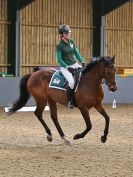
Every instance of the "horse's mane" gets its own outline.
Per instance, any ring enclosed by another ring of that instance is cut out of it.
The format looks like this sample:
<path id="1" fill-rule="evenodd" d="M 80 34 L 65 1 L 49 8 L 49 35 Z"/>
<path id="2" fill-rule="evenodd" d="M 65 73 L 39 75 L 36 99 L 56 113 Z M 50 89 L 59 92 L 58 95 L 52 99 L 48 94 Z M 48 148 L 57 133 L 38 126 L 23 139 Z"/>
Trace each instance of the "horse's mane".
<path id="1" fill-rule="evenodd" d="M 92 57 L 86 64 L 85 68 L 82 70 L 82 74 L 84 74 L 92 69 L 101 59 L 100 57 Z"/>

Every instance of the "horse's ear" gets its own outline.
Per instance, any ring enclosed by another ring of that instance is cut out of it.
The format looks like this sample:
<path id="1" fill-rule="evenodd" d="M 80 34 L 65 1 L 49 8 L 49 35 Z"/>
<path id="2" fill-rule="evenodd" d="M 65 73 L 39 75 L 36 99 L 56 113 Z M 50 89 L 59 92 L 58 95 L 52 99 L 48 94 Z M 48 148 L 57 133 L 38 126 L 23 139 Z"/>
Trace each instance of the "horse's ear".
<path id="1" fill-rule="evenodd" d="M 101 56 L 100 60 L 103 61 L 105 60 L 104 56 Z"/>
<path id="2" fill-rule="evenodd" d="M 115 54 L 112 58 L 113 61 L 115 61 Z"/>
<path id="3" fill-rule="evenodd" d="M 111 60 L 114 64 L 115 62 L 115 55 L 114 55 Z"/>

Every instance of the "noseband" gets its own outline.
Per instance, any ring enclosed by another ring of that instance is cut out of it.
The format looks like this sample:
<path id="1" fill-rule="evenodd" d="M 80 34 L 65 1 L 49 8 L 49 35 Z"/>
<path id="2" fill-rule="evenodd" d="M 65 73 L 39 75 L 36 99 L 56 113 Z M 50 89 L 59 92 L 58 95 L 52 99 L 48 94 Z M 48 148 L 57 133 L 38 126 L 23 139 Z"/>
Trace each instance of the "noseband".
<path id="1" fill-rule="evenodd" d="M 105 78 L 104 80 L 103 78 L 102 83 L 108 86 L 109 87 L 110 87 L 116 84 L 116 82 L 111 82 L 113 83 L 108 82 Z"/>

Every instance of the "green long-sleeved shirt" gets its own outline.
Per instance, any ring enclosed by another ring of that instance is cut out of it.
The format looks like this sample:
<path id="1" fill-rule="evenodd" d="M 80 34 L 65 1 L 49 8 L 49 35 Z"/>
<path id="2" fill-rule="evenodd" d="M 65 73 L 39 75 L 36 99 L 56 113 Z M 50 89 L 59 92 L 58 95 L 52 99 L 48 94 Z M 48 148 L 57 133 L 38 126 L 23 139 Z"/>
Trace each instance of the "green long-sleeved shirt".
<path id="1" fill-rule="evenodd" d="M 78 50 L 76 46 L 75 45 L 74 41 L 71 38 L 70 40 L 69 38 L 68 43 L 63 40 L 59 40 L 61 41 L 57 44 L 56 49 L 57 47 L 57 57 L 59 64 L 63 67 L 67 67 L 71 65 L 76 63 L 75 57 L 76 55 L 76 57 L 81 64 L 83 61 L 83 59 Z"/>

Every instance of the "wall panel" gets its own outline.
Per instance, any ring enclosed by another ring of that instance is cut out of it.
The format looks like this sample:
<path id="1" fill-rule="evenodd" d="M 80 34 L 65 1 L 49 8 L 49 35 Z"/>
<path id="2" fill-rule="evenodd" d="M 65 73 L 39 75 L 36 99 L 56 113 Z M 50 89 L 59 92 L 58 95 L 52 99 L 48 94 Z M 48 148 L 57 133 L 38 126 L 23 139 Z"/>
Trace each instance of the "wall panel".
<path id="1" fill-rule="evenodd" d="M 124 5 L 113 11 L 106 16 L 106 41 L 105 54 L 108 55 L 116 55 L 116 61 L 117 67 L 122 67 L 126 68 L 131 67 L 133 68 L 133 2 L 129 2 Z"/>
<path id="2" fill-rule="evenodd" d="M 92 24 L 92 1 L 90 0 L 37 0 L 22 10 L 21 15 L 21 75 L 25 74 L 32 71 L 33 66 L 42 65 L 46 66 L 51 65 L 58 65 L 56 57 L 56 43 L 59 41 L 58 28 L 59 25 L 64 23 L 68 24 L 72 28 L 72 32 L 71 36 L 76 43 L 82 55 L 87 59 L 92 55 L 92 33 L 93 29 Z"/>
<path id="3" fill-rule="evenodd" d="M 6 72 L 7 70 L 8 63 L 7 62 L 7 41 L 8 33 L 7 35 L 8 31 L 8 26 L 9 24 L 7 20 L 7 0 L 0 0 L 0 72 Z"/>

